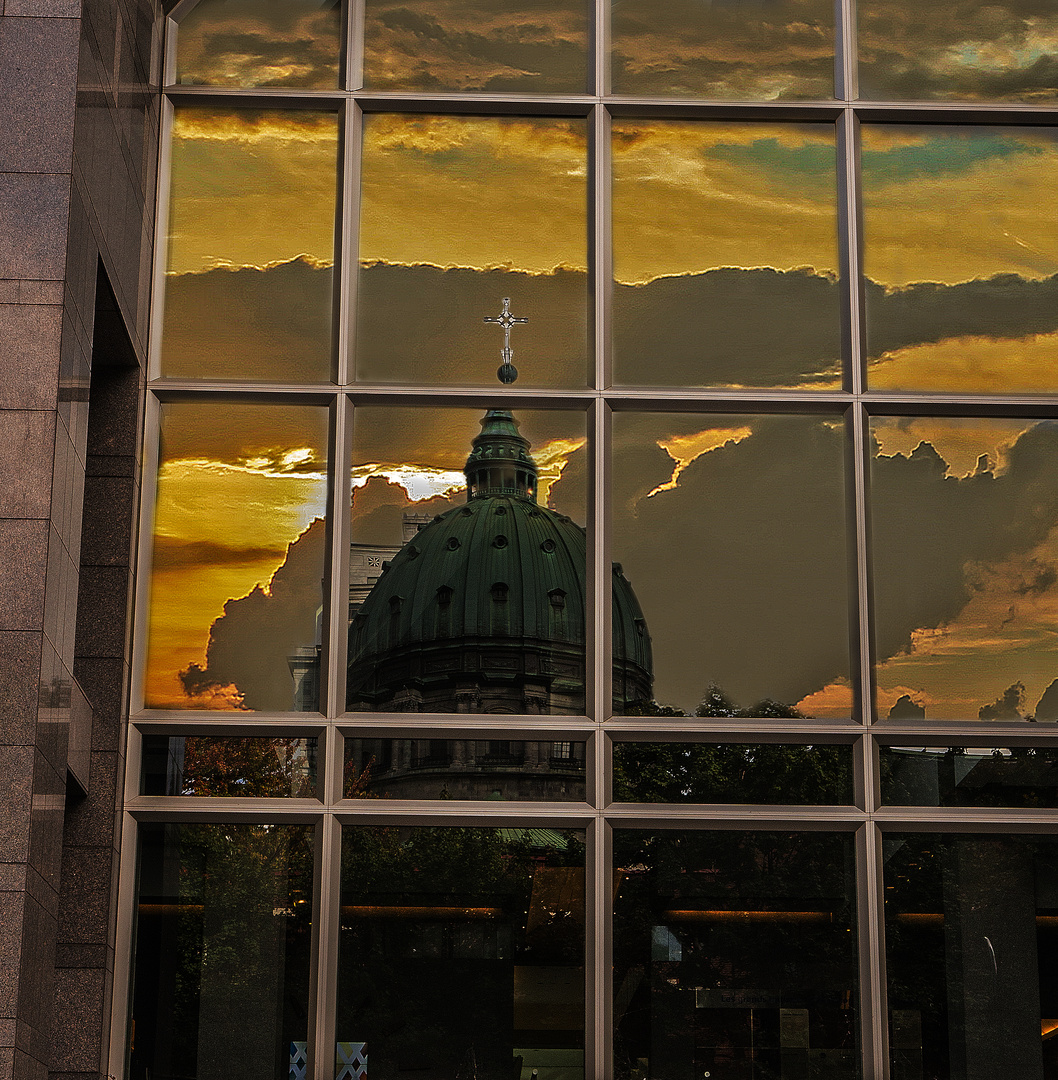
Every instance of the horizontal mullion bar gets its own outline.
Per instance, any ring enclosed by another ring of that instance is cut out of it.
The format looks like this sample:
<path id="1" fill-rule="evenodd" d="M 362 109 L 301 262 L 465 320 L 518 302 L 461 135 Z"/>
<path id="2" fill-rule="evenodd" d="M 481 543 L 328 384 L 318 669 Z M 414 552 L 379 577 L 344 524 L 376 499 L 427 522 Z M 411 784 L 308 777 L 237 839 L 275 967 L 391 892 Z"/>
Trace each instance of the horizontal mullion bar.
<path id="1" fill-rule="evenodd" d="M 980 808 L 902 807 L 890 806 L 874 811 L 873 820 L 883 831 L 968 832 L 1035 832 L 1058 833 L 1058 814 L 1053 810 L 1025 810 L 1014 808 Z"/>
<path id="2" fill-rule="evenodd" d="M 700 741 L 717 741 L 730 738 L 746 741 L 804 742 L 807 738 L 816 741 L 851 742 L 866 732 L 865 726 L 850 720 L 806 720 L 766 718 L 733 720 L 728 718 L 688 717 L 686 724 L 680 724 L 670 717 L 612 717 L 602 730 L 621 741 L 633 741 L 644 736 L 666 741 L 678 741 L 685 736 L 701 736 Z"/>
<path id="3" fill-rule="evenodd" d="M 277 729 L 305 730 L 311 728 L 322 730 L 327 724 L 327 719 L 317 712 L 295 712 L 262 714 L 250 712 L 228 714 L 217 712 L 189 712 L 178 710 L 153 710 L 149 709 L 132 715 L 129 721 L 145 731 L 149 728 L 154 733 L 159 733 L 159 728 L 186 731 L 202 728 L 218 732 L 222 728 L 230 728 L 233 732 L 246 733 L 257 727 L 264 733 L 275 734 Z"/>
<path id="4" fill-rule="evenodd" d="M 269 824 L 318 823 L 328 812 L 318 800 L 265 798 L 255 799 L 243 797 L 229 798 L 212 798 L 160 796 L 139 796 L 125 801 L 125 810 L 139 821 L 203 822 L 207 821 L 258 822 Z"/>
<path id="5" fill-rule="evenodd" d="M 997 394 L 987 395 L 922 393 L 918 394 L 898 394 L 890 392 L 871 392 L 867 391 L 859 399 L 870 415 L 932 415 L 939 414 L 956 416 L 967 414 L 987 416 L 1046 417 L 1050 415 L 1058 416 L 1058 394 L 1027 395 L 1023 394 Z"/>
<path id="6" fill-rule="evenodd" d="M 1020 745 L 1029 746 L 1058 741 L 1058 725 L 1028 721 L 1018 722 L 947 721 L 915 722 L 879 719 L 871 727 L 871 733 L 880 744 L 889 745 L 902 744 L 911 739 L 916 745 L 931 746 L 947 746 L 952 740 L 969 745 Z"/>
<path id="7" fill-rule="evenodd" d="M 175 720 L 145 718 L 134 718 L 131 723 L 144 735 L 158 735 L 200 737 L 219 736 L 249 736 L 280 737 L 284 735 L 300 738 L 319 736 L 327 730 L 327 722 L 316 714 L 310 714 L 307 722 L 295 723 L 288 720 L 262 720 L 254 718 L 244 722 L 213 719 L 209 717 Z"/>
<path id="8" fill-rule="evenodd" d="M 332 811 L 342 823 L 380 826 L 429 824 L 480 827 L 583 829 L 600 813 L 586 804 L 552 803 L 473 802 L 469 801 L 369 800 L 346 800 Z M 387 810 L 379 808 L 382 801 L 387 802 Z"/>
<path id="9" fill-rule="evenodd" d="M 347 92 L 339 89 L 301 89 L 294 91 L 284 88 L 255 87 L 251 88 L 171 84 L 162 88 L 162 93 L 174 101 L 194 102 L 198 105 L 218 104 L 227 107 L 260 107 L 262 101 L 268 101 L 271 105 L 295 108 L 313 107 L 336 111 L 349 96 Z"/>
<path id="10" fill-rule="evenodd" d="M 438 737 L 457 739 L 493 738 L 499 733 L 509 740 L 566 741 L 573 739 L 584 739 L 598 731 L 598 723 L 586 718 L 549 717 L 519 718 L 515 724 L 504 723 L 497 717 L 482 716 L 480 721 L 468 718 L 467 714 L 452 716 L 450 722 L 439 722 L 431 718 L 428 722 L 405 721 L 385 723 L 377 720 L 376 714 L 364 714 L 364 725 L 350 723 L 346 717 L 337 722 L 339 731 L 347 738 L 386 738 L 400 740 L 423 739 Z M 531 719 L 538 719 L 539 723 L 531 723 Z"/>
<path id="11" fill-rule="evenodd" d="M 756 119 L 773 120 L 834 122 L 848 106 L 836 100 L 799 101 L 793 102 L 721 100 L 698 98 L 673 98 L 621 95 L 611 95 L 598 100 L 616 117 L 653 119 L 657 118 L 690 119 L 752 120 Z"/>
<path id="12" fill-rule="evenodd" d="M 869 817 L 865 811 L 853 806 L 792 806 L 776 804 L 669 804 L 615 803 L 606 808 L 604 816 L 616 828 L 703 828 L 773 830 L 817 830 L 834 829 L 851 832 L 862 825 Z"/>

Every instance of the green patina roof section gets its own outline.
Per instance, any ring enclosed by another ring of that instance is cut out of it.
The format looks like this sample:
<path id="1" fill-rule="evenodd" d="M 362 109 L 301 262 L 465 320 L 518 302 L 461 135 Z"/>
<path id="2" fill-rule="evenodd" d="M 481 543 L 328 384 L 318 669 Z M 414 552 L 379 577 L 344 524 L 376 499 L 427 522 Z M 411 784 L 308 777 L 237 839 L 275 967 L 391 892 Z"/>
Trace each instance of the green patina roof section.
<path id="1" fill-rule="evenodd" d="M 426 525 L 396 555 L 373 588 L 356 619 L 350 661 L 357 662 L 399 646 L 460 638 L 559 641 L 582 647 L 586 642 L 586 542 L 584 529 L 567 517 L 519 496 L 491 495 L 452 509 Z M 614 657 L 630 660 L 651 671 L 650 645 L 642 613 L 631 586 L 616 565 L 612 576 Z M 503 604 L 503 618 L 497 618 L 497 604 Z"/>

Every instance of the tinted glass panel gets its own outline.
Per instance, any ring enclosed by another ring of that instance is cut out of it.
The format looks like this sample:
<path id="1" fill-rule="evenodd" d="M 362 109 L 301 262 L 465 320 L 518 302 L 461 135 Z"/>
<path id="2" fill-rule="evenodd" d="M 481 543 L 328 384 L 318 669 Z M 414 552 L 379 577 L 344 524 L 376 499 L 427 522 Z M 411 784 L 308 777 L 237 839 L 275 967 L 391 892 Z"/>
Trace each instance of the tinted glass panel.
<path id="1" fill-rule="evenodd" d="M 894 1077 L 1052 1077 L 1058 1074 L 1058 1044 L 1048 1035 L 1058 1027 L 1058 851 L 1053 838 L 986 836 L 889 835 L 884 838 L 885 882 L 885 932 L 890 1021 L 890 1052 Z"/>
<path id="2" fill-rule="evenodd" d="M 832 388 L 841 386 L 839 290 L 837 268 L 834 126 L 622 121 L 613 124 L 614 357 L 616 381 L 624 384 Z"/>
<path id="3" fill-rule="evenodd" d="M 308 407 L 225 403 L 177 403 L 162 405 L 160 463 L 155 514 L 145 691 L 147 707 L 284 711 L 317 709 L 318 646 L 321 640 L 327 492 L 327 409 Z"/>
<path id="4" fill-rule="evenodd" d="M 162 373 L 167 376 L 209 379 L 221 378 L 289 382 L 330 380 L 331 374 L 332 299 L 337 176 L 338 124 L 336 113 L 227 110 L 178 107 L 173 126 L 167 257 L 161 352 Z"/>
<path id="5" fill-rule="evenodd" d="M 949 392 L 1054 391 L 1058 384 L 1058 275 L 1054 252 L 1058 249 L 1058 219 L 1051 196 L 1058 178 L 1058 136 L 1053 129 L 1016 127 L 864 126 L 862 135 L 868 371 L 871 388 Z"/>
<path id="6" fill-rule="evenodd" d="M 482 319 L 500 316 L 502 299 L 509 296 L 514 317 L 531 319 L 528 326 L 516 328 L 511 339 L 522 386 L 584 386 L 588 373 L 586 126 L 583 120 L 374 114 L 364 118 L 362 193 L 356 363 L 358 376 L 368 381 L 494 385 L 504 334 Z"/>
<path id="7" fill-rule="evenodd" d="M 337 1040 L 367 1043 L 371 1073 L 380 1076 L 421 1075 L 495 1077 L 584 1075 L 584 1004 L 585 890 L 583 834 L 545 829 L 389 828 L 343 828 L 337 1022 Z"/>
<path id="8" fill-rule="evenodd" d="M 281 797 L 312 798 L 316 793 L 317 739 L 204 736 L 177 737 L 144 735 L 141 794 L 161 796 L 236 797 Z"/>
<path id="9" fill-rule="evenodd" d="M 1046 104 L 1058 98 L 1058 73 L 1054 63 L 1058 47 L 1058 12 L 1049 0 L 999 0 L 985 4 L 963 4 L 949 0 L 919 6 L 906 0 L 860 0 L 857 6 L 859 25 L 859 88 L 863 97 L 929 100 L 1022 101 Z"/>
<path id="10" fill-rule="evenodd" d="M 613 67 L 611 76 L 616 94 L 681 96 L 736 100 L 774 100 L 833 97 L 834 90 L 834 6 L 822 0 L 780 0 L 765 4 L 749 2 L 703 4 L 688 0 L 612 0 Z"/>
<path id="11" fill-rule="evenodd" d="M 772 744 L 652 743 L 615 742 L 613 749 L 615 799 L 622 802 L 721 803 L 850 804 L 852 800 L 852 752 L 848 746 L 795 746 Z"/>
<path id="12" fill-rule="evenodd" d="M 633 715 L 693 715 L 709 717 L 849 716 L 851 707 L 847 610 L 844 487 L 844 430 L 840 420 L 826 417 L 617 413 L 613 419 L 613 557 L 619 564 L 614 586 L 615 711 Z"/>
<path id="13" fill-rule="evenodd" d="M 471 410 L 363 407 L 354 414 L 352 545 L 350 553 L 350 630 L 347 708 L 356 711 L 583 714 L 585 706 L 585 490 L 577 462 L 586 458 L 584 414 L 497 408 L 483 413 Z"/>
<path id="14" fill-rule="evenodd" d="M 311 827 L 296 825 L 184 824 L 141 824 L 138 881 L 129 1076 L 135 1080 L 164 1077 L 288 1080 L 295 1046 L 303 1049 L 308 1036 L 309 964 L 313 880 Z"/>
<path id="15" fill-rule="evenodd" d="M 959 747 L 951 748 L 923 747 L 915 748 L 881 746 L 882 801 L 896 805 L 1020 807 L 1037 808 L 1058 806 L 1058 752 L 1048 747 Z"/>
<path id="16" fill-rule="evenodd" d="M 815 1077 L 821 1080 L 846 1080 L 859 1076 L 853 841 L 851 835 L 677 831 L 654 833 L 618 830 L 614 837 L 617 890 L 614 926 L 615 1075 L 623 1080 L 668 1080 L 673 1077 Z"/>
<path id="17" fill-rule="evenodd" d="M 345 737 L 344 798 L 585 801 L 585 742 L 561 741 L 352 738 Z"/>
<path id="18" fill-rule="evenodd" d="M 1024 419 L 907 417 L 874 419 L 871 428 L 874 455 L 871 476 L 878 713 L 897 719 L 1057 720 L 1058 714 L 1058 646 L 1053 631 L 1058 612 L 1055 586 L 1058 548 L 1058 424 Z"/>
<path id="19" fill-rule="evenodd" d="M 201 0 L 179 23 L 175 81 L 179 84 L 245 87 L 336 88 L 339 80 L 341 5 L 335 0 L 289 0 L 281 5 L 263 0 Z"/>
<path id="20" fill-rule="evenodd" d="M 370 89 L 386 90 L 407 89 L 431 91 L 448 90 L 510 93 L 585 93 L 587 86 L 588 5 L 576 0 L 543 0 L 513 5 L 494 0 L 367 0 L 364 51 L 364 85 Z"/>

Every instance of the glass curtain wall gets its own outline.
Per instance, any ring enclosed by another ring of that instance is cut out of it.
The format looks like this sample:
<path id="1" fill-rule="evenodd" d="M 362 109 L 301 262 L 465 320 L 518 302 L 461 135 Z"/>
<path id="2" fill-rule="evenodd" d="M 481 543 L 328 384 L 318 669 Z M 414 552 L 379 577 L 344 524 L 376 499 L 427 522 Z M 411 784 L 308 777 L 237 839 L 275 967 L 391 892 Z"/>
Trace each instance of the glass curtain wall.
<path id="1" fill-rule="evenodd" d="M 166 19 L 162 152 L 119 932 L 112 1075 L 129 1077 L 423 1080 L 852 1080 L 1058 1080 L 1058 819 L 1058 361 L 1058 22 L 1049 3 L 779 2 L 402 0 L 182 0 Z"/>

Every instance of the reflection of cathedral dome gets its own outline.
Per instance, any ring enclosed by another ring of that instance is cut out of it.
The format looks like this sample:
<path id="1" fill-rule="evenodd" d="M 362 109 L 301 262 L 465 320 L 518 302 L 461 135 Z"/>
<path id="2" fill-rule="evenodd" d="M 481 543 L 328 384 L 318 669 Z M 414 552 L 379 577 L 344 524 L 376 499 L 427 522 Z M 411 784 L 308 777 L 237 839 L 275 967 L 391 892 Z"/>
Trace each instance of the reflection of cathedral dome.
<path id="1" fill-rule="evenodd" d="M 584 529 L 568 518 L 536 503 L 536 466 L 509 410 L 488 410 L 466 465 L 467 502 L 426 523 L 392 559 L 352 620 L 348 696 L 350 708 L 383 710 L 579 714 L 585 710 L 586 546 Z M 613 577 L 614 698 L 622 706 L 651 697 L 651 653 L 645 622 L 630 584 L 615 565 Z"/>

